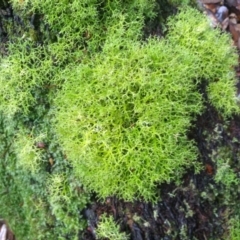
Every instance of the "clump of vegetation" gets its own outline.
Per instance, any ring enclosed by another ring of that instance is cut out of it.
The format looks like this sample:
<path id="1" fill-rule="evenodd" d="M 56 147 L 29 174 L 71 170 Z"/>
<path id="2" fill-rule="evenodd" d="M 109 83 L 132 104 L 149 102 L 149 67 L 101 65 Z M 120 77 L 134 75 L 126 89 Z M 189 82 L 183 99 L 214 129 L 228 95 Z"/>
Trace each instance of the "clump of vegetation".
<path id="1" fill-rule="evenodd" d="M 223 183 L 227 188 L 229 188 L 233 185 L 235 185 L 236 186 L 239 182 L 236 175 L 233 170 L 234 169 L 231 169 L 229 162 L 230 160 L 226 158 L 227 159 L 218 159 L 217 164 L 217 172 L 215 176 L 215 180 L 218 184 L 219 182 Z"/>
<path id="2" fill-rule="evenodd" d="M 0 131 L 1 181 L 0 192 L 2 193 L 0 211 L 2 216 L 8 221 L 18 239 L 76 239 L 85 225 L 80 212 L 89 200 L 89 191 L 95 191 L 100 199 L 112 195 L 131 201 L 137 198 L 152 201 L 156 200 L 156 185 L 166 182 L 178 182 L 186 169 L 194 164 L 197 171 L 200 167 L 195 161 L 197 157 L 197 149 L 194 142 L 187 138 L 188 130 L 196 116 L 202 113 L 205 101 L 210 100 L 212 105 L 225 117 L 240 111 L 236 103 L 233 68 L 237 63 L 237 54 L 230 44 L 229 36 L 216 30 L 212 30 L 201 13 L 190 8 L 183 10 L 176 16 L 169 19 L 166 39 L 150 38 L 143 42 L 143 32 L 145 20 L 156 16 L 154 0 L 117 1 L 73 0 L 66 2 L 57 0 L 36 1 L 23 1 L 11 0 L 13 10 L 23 15 L 24 20 L 17 31 L 12 24 L 8 25 L 10 33 L 16 34 L 8 44 L 8 55 L 0 60 Z M 99 225 L 98 236 L 111 238 L 110 234 L 103 236 L 101 232 L 115 233 L 114 238 L 127 239 L 126 234 L 121 234 L 112 219 L 105 216 Z M 204 98 L 199 88 L 200 84 L 206 86 L 208 99 Z M 42 148 L 35 144 L 39 141 L 43 142 Z M 34 16 L 38 18 L 36 26 Z"/>
<path id="3" fill-rule="evenodd" d="M 232 218 L 230 222 L 230 235 L 228 239 L 231 240 L 238 240 L 240 237 L 240 228 L 239 215 L 238 218 Z"/>
<path id="4" fill-rule="evenodd" d="M 31 133 L 27 133 L 22 130 L 17 132 L 16 138 L 14 142 L 14 146 L 16 154 L 17 160 L 17 164 L 20 168 L 20 166 L 24 169 L 28 170 L 29 172 L 34 173 L 38 171 L 41 164 L 42 156 L 41 150 L 37 148 L 36 143 L 37 142 L 44 138 L 44 135 L 39 136 L 34 139 L 31 135 Z"/>
<path id="5" fill-rule="evenodd" d="M 8 34 L 7 55 L 0 60 L 0 81 L 2 85 L 0 92 L 1 128 L 1 188 L 1 217 L 7 220 L 18 239 L 63 239 L 67 238 L 76 239 L 86 225 L 81 216 L 81 211 L 89 200 L 89 195 L 81 182 L 73 176 L 72 168 L 63 153 L 53 132 L 52 119 L 54 106 L 52 104 L 56 91 L 61 88 L 65 80 L 65 72 L 79 64 L 87 61 L 93 55 L 101 50 L 101 45 L 105 39 L 106 29 L 109 23 L 115 19 L 114 13 L 117 8 L 127 11 L 132 11 L 127 20 L 131 24 L 131 18 L 135 16 L 143 24 L 144 16 L 149 17 L 153 16 L 153 1 L 130 1 L 123 3 L 116 1 L 107 2 L 91 1 L 73 1 L 69 2 L 55 1 L 13 1 L 13 10 L 18 17 L 13 21 L 3 21 L 3 30 Z M 37 145 L 38 141 L 43 142 L 42 147 Z M 133 23 L 139 25 L 138 20 Z"/>
<path id="6" fill-rule="evenodd" d="M 214 30 L 210 28 L 209 23 L 202 15 L 202 14 L 193 9 L 192 10 L 183 11 L 174 18 L 171 18 L 168 24 L 169 33 L 168 38 L 172 45 L 185 51 L 189 55 L 189 59 L 193 61 L 191 66 L 194 68 L 196 84 L 205 83 L 207 87 L 208 100 L 218 111 L 223 113 L 222 116 L 230 116 L 231 114 L 239 112 L 239 106 L 235 103 L 237 102 L 236 93 L 236 81 L 234 68 L 237 64 L 237 57 L 236 50 L 231 46 L 230 42 L 229 35 L 223 34 L 217 29 Z"/>
<path id="7" fill-rule="evenodd" d="M 216 168 L 216 172 L 214 176 L 215 182 L 222 185 L 226 189 L 223 191 L 229 191 L 230 196 L 235 194 L 232 192 L 236 192 L 236 188 L 239 183 L 238 173 L 232 168 L 234 161 L 234 157 L 233 152 L 236 152 L 234 144 L 238 143 L 238 139 L 232 139 L 232 137 L 229 137 L 229 143 L 224 139 L 224 135 L 228 127 L 228 124 L 223 124 L 225 125 L 219 123 L 215 126 L 214 131 L 210 134 L 211 133 L 206 133 L 207 146 L 211 146 L 211 144 L 215 144 L 215 148 L 211 150 L 211 154 L 209 154 L 210 159 L 214 162 Z M 227 199 L 227 195 L 224 197 Z M 237 164 L 239 163 L 234 163 Z"/>
<path id="8" fill-rule="evenodd" d="M 65 77 L 66 81 L 55 102 L 57 108 L 56 117 L 56 130 L 64 150 L 73 164 L 77 176 L 92 190 L 98 193 L 99 197 L 104 198 L 110 195 L 115 195 L 126 200 L 132 200 L 136 197 L 142 197 L 146 200 L 153 200 L 156 185 L 163 182 L 176 181 L 183 174 L 186 167 L 191 166 L 196 157 L 196 150 L 193 143 L 187 139 L 187 131 L 194 117 L 201 112 L 204 106 L 204 100 L 197 87 L 203 80 L 208 85 L 216 86 L 215 91 L 221 94 L 222 90 L 220 83 L 223 78 L 229 85 L 226 91 L 225 102 L 229 103 L 230 107 L 219 103 L 212 103 L 226 116 L 240 110 L 236 103 L 233 73 L 231 69 L 237 62 L 237 56 L 234 49 L 230 47 L 230 40 L 228 36 L 210 28 L 206 19 L 197 10 L 187 9 L 169 21 L 169 34 L 165 40 L 149 39 L 146 44 L 132 39 L 136 26 L 132 27 L 124 22 L 124 15 L 120 15 L 118 23 L 110 27 L 102 52 L 95 56 L 93 60 L 87 64 L 81 64 L 67 73 Z M 208 61 L 215 56 L 214 61 Z M 213 92 L 209 91 L 210 97 Z"/>
<path id="9" fill-rule="evenodd" d="M 18 112 L 22 115 L 30 115 L 30 108 L 38 103 L 39 95 L 42 94 L 42 98 L 50 81 L 49 78 L 53 78 L 53 73 L 55 73 L 55 78 L 57 71 L 52 59 L 44 47 L 38 46 L 28 40 L 25 41 L 19 40 L 9 45 L 8 49 L 9 53 L 9 56 L 1 59 L 1 71 L 0 82 L 2 85 L 0 92 L 0 98 L 1 102 L 0 109 L 7 115 L 13 115 Z"/>
<path id="10" fill-rule="evenodd" d="M 6 219 L 17 237 L 20 239 L 64 239 L 68 236 L 72 239 L 77 239 L 78 232 L 83 229 L 86 225 L 81 216 L 80 212 L 89 200 L 89 196 L 79 181 L 73 178 L 73 174 L 69 165 L 65 159 L 59 148 L 54 141 L 54 137 L 50 132 L 49 125 L 44 125 L 43 129 L 46 131 L 46 135 L 38 135 L 34 129 L 30 134 L 19 127 L 20 121 L 16 121 L 5 116 L 1 113 L 0 117 L 0 137 L 1 143 L 0 154 L 1 158 L 0 173 L 1 187 L 0 185 L 1 199 L 1 203 L 0 210 L 2 218 Z M 38 148 L 36 143 L 40 141 L 46 142 L 48 137 L 52 140 L 48 147 Z M 52 167 L 51 172 L 47 170 Z"/>
<path id="11" fill-rule="evenodd" d="M 110 25 L 117 20 L 116 8 L 122 11 L 128 10 L 131 14 L 126 14 L 127 17 L 126 22 L 136 25 L 135 38 L 138 37 L 142 29 L 137 26 L 143 26 L 144 16 L 150 17 L 154 17 L 154 1 L 150 0 L 144 1 L 137 0 L 127 2 L 124 4 L 117 1 L 113 1 L 100 4 L 98 0 L 80 2 L 75 0 L 70 3 L 60 1 L 44 1 L 40 3 L 39 1 L 18 1 L 12 0 L 13 9 L 23 14 L 24 22 L 17 28 L 22 30 L 16 30 L 16 36 L 8 46 L 8 57 L 1 59 L 1 73 L 0 82 L 2 85 L 0 92 L 0 99 L 2 103 L 0 107 L 6 113 L 13 114 L 17 112 L 23 112 L 28 114 L 30 108 L 34 108 L 40 95 L 47 95 L 44 93 L 54 93 L 61 85 L 64 81 L 61 74 L 68 65 L 74 67 L 80 63 L 88 61 L 88 58 L 101 50 L 101 47 L 106 38 L 106 30 Z M 36 31 L 37 37 L 36 39 L 28 35 L 31 28 L 29 25 Z M 34 18 L 38 18 L 38 22 L 37 26 L 34 25 Z M 33 20 L 27 22 L 28 18 L 33 18 Z"/>
<path id="12" fill-rule="evenodd" d="M 71 236 L 71 239 L 78 239 L 79 231 L 82 230 L 85 225 L 80 219 L 80 212 L 89 200 L 87 195 L 84 190 L 81 184 L 75 178 L 70 178 L 68 174 L 63 175 L 63 173 L 54 173 L 49 177 L 48 182 L 48 188 L 49 198 L 48 198 L 50 205 L 51 213 L 55 216 L 58 223 L 56 229 L 59 235 L 66 236 Z"/>
<path id="13" fill-rule="evenodd" d="M 97 230 L 96 231 L 97 239 L 101 239 L 116 240 L 128 240 L 129 238 L 123 231 L 121 234 L 120 229 L 120 227 L 115 223 L 113 217 L 111 216 L 108 217 L 106 214 L 102 214 L 104 215 L 101 215 L 100 221 L 98 224 Z"/>
<path id="14" fill-rule="evenodd" d="M 239 192 L 240 194 L 239 183 L 239 139 L 238 130 L 232 131 L 235 125 L 234 120 L 231 124 L 227 121 L 220 123 L 218 123 L 212 127 L 214 127 L 213 131 L 208 131 L 204 132 L 204 144 L 206 148 L 205 151 L 209 153 L 208 156 L 213 163 L 214 171 L 208 173 L 212 176 L 215 182 L 214 184 L 210 184 L 205 186 L 204 190 L 201 194 L 203 198 L 209 201 L 214 203 L 213 207 L 215 212 L 217 211 L 219 205 L 224 206 L 223 221 L 222 225 L 225 230 L 223 238 L 229 240 L 238 239 L 240 235 L 239 234 Z"/>

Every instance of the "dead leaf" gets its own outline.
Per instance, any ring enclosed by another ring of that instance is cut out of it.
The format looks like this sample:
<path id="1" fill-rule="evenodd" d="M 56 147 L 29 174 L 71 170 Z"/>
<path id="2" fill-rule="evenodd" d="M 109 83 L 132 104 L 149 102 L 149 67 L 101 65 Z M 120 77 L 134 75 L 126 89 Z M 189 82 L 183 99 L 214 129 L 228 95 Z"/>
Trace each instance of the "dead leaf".
<path id="1" fill-rule="evenodd" d="M 37 142 L 36 145 L 37 149 L 38 148 L 44 149 L 46 147 L 45 143 L 41 142 Z"/>
<path id="2" fill-rule="evenodd" d="M 213 175 L 214 171 L 214 170 L 212 166 L 213 165 L 207 164 L 205 166 L 205 171 L 206 171 L 208 175 Z"/>
<path id="3" fill-rule="evenodd" d="M 218 4 L 203 4 L 204 8 L 211 11 L 211 12 L 215 14 L 216 13 L 218 8 L 219 8 L 220 5 Z"/>
<path id="4" fill-rule="evenodd" d="M 236 24 L 235 27 L 236 31 L 240 32 L 240 24 Z"/>
<path id="5" fill-rule="evenodd" d="M 238 41 L 240 34 L 239 33 L 235 28 L 235 24 L 232 24 L 230 21 L 229 24 L 229 30 L 232 36 L 233 41 L 235 42 L 233 43 L 237 46 L 238 45 Z"/>
<path id="6" fill-rule="evenodd" d="M 53 166 L 54 162 L 53 158 L 49 158 L 49 162 L 51 166 Z"/>
<path id="7" fill-rule="evenodd" d="M 207 10 L 206 13 L 207 17 L 209 18 L 211 27 L 215 28 L 219 25 L 217 20 L 215 16 L 211 11 Z"/>
<path id="8" fill-rule="evenodd" d="M 229 16 L 229 21 L 233 24 L 237 24 L 237 17 L 235 13 L 231 13 Z"/>
<path id="9" fill-rule="evenodd" d="M 225 19 L 221 24 L 221 26 L 222 30 L 226 30 L 229 24 L 229 18 L 228 17 L 226 18 Z"/>

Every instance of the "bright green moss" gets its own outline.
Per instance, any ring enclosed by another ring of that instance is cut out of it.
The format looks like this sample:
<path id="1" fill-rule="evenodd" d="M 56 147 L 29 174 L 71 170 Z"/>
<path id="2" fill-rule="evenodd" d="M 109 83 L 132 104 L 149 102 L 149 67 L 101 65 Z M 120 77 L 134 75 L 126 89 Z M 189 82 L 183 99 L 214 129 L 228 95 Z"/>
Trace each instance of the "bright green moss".
<path id="1" fill-rule="evenodd" d="M 51 142 L 49 145 L 49 149 L 45 148 L 44 149 L 36 148 L 36 142 L 41 141 L 46 142 L 51 127 L 47 124 L 41 128 L 42 132 L 46 131 L 46 135 L 42 136 L 36 136 L 36 128 L 30 133 L 25 129 L 20 128 L 20 118 L 15 119 L 5 118 L 1 112 L 0 117 L 0 179 L 2 184 L 0 185 L 1 199 L 0 211 L 2 216 L 8 223 L 18 239 L 31 239 L 42 240 L 47 239 L 51 240 L 60 239 L 66 239 L 67 236 L 72 239 L 78 239 L 78 233 L 85 228 L 86 224 L 80 213 L 89 200 L 89 196 L 83 188 L 81 183 L 73 177 L 73 174 L 67 162 L 61 154 L 59 146 L 57 146 L 53 136 L 51 136 Z M 54 167 L 51 171 L 47 171 L 54 162 Z M 51 157 L 52 163 L 49 162 Z"/>
<path id="2" fill-rule="evenodd" d="M 195 73 L 196 82 L 201 82 L 206 81 L 208 97 L 211 104 L 225 116 L 229 116 L 233 113 L 239 112 L 239 106 L 235 103 L 237 102 L 235 85 L 237 80 L 235 76 L 234 66 L 238 64 L 236 49 L 232 46 L 229 34 L 222 33 L 217 29 L 212 29 L 209 22 L 205 19 L 204 20 L 201 13 L 193 9 L 189 9 L 186 11 L 182 10 L 179 15 L 172 19 L 168 22 L 169 30 L 168 39 L 174 46 L 180 48 L 186 52 L 189 56 L 192 55 L 193 62 L 192 66 Z"/>
<path id="3" fill-rule="evenodd" d="M 73 1 L 69 4 L 63 1 L 25 2 L 24 7 L 37 10 L 44 14 L 45 21 L 49 24 L 49 31 L 57 37 L 53 40 L 46 41 L 45 46 L 22 40 L 9 46 L 10 55 L 1 62 L 0 79 L 1 87 L 0 91 L 1 109 L 6 113 L 15 112 L 29 114 L 42 100 L 39 96 L 44 92 L 55 115 L 54 124 L 60 142 L 74 168 L 76 176 L 90 189 L 98 193 L 101 198 L 113 195 L 129 200 L 142 197 L 146 200 L 153 200 L 156 185 L 163 182 L 178 181 L 185 168 L 192 165 L 197 153 L 193 142 L 187 139 L 187 132 L 195 115 L 202 112 L 205 101 L 198 87 L 203 84 L 208 93 L 208 99 L 225 117 L 240 111 L 236 103 L 233 68 L 237 61 L 237 54 L 231 45 L 229 36 L 211 28 L 203 15 L 194 9 L 183 10 L 168 22 L 169 33 L 165 39 L 149 39 L 144 44 L 141 40 L 144 16 L 154 16 L 152 1 L 130 1 L 123 4 L 116 1 L 99 3 L 95 0 L 91 1 Z M 55 100 L 55 91 L 61 88 Z"/>
<path id="4" fill-rule="evenodd" d="M 96 232 L 97 239 L 101 239 L 116 240 L 128 240 L 129 238 L 126 233 L 123 232 L 123 233 L 120 232 L 120 228 L 114 221 L 113 217 L 111 216 L 109 216 L 109 217 L 104 214 L 102 215 L 101 216 L 100 221 L 98 224 Z"/>
<path id="5" fill-rule="evenodd" d="M 38 171 L 41 164 L 42 155 L 40 150 L 36 147 L 36 142 L 41 141 L 44 137 L 43 133 L 42 136 L 38 136 L 37 138 L 33 138 L 30 133 L 26 133 L 26 131 L 22 130 L 20 131 L 19 131 L 14 142 L 14 149 L 16 154 L 17 160 L 17 166 L 27 170 L 28 171 L 33 174 L 37 172 Z"/>
<path id="6" fill-rule="evenodd" d="M 9 56 L 0 60 L 0 82 L 1 86 L 0 93 L 0 99 L 1 103 L 0 108 L 2 110 L 7 114 L 13 114 L 17 112 L 25 113 L 29 113 L 29 107 L 37 103 L 37 95 L 40 89 L 44 89 L 44 85 L 49 83 L 49 79 L 53 74 L 55 67 L 51 58 L 51 55 L 47 55 L 46 51 L 47 50 L 40 46 L 37 46 L 30 41 L 23 41 L 19 40 L 9 45 Z"/>
<path id="7" fill-rule="evenodd" d="M 126 200 L 132 200 L 136 197 L 142 197 L 146 200 L 153 200 L 156 185 L 160 183 L 178 180 L 186 167 L 192 165 L 196 157 L 196 150 L 192 142 L 187 139 L 186 135 L 194 116 L 203 110 L 203 99 L 197 88 L 198 84 L 203 80 L 207 83 L 218 84 L 217 79 L 225 78 L 227 83 L 225 98 L 229 105 L 222 105 L 218 102 L 214 103 L 226 115 L 238 110 L 233 94 L 235 90 L 232 69 L 233 65 L 237 63 L 237 56 L 234 49 L 230 47 L 230 40 L 228 36 L 212 30 L 203 16 L 195 10 L 188 9 L 169 21 L 170 32 L 166 40 L 153 39 L 144 44 L 127 37 L 133 30 L 131 26 L 125 29 L 124 17 L 114 26 L 110 29 L 103 47 L 103 51 L 87 64 L 82 64 L 66 73 L 66 81 L 55 102 L 58 109 L 56 113 L 56 130 L 63 147 L 76 172 L 84 184 L 103 198 L 113 194 Z M 209 90 L 210 94 L 214 91 Z"/>
<path id="8" fill-rule="evenodd" d="M 201 98 L 200 94 L 193 91 L 193 86 L 187 82 L 183 82 L 180 68 L 179 75 L 171 78 L 174 73 L 164 64 L 167 73 L 162 73 L 163 69 L 158 69 L 151 64 L 151 54 L 147 55 L 148 48 L 132 45 L 127 46 L 131 49 L 126 50 L 121 54 L 100 58 L 91 66 L 81 66 L 72 73 L 68 72 L 67 81 L 56 102 L 60 109 L 57 113 L 57 132 L 69 159 L 73 161 L 74 168 L 85 184 L 97 192 L 102 198 L 111 194 L 115 194 L 125 199 L 132 200 L 135 193 L 146 198 L 146 200 L 150 199 L 154 192 L 154 187 L 157 182 L 169 181 L 175 177 L 176 171 L 180 173 L 183 166 L 188 165 L 195 157 L 195 152 L 192 143 L 186 140 L 186 130 L 190 126 L 191 114 L 200 111 L 201 107 L 198 103 Z M 166 49 L 163 45 L 156 43 L 158 47 L 158 54 Z M 165 51 L 166 63 L 171 61 Z"/>
<path id="9" fill-rule="evenodd" d="M 72 0 L 68 1 L 58 0 L 48 0 L 40 1 L 36 0 L 19 2 L 18 0 L 11 0 L 14 9 L 30 13 L 35 12 L 42 14 L 45 18 L 40 21 L 44 21 L 44 29 L 47 26 L 50 37 L 52 42 L 62 42 L 66 43 L 63 45 L 65 53 L 78 49 L 86 49 L 89 53 L 94 54 L 95 51 L 99 51 L 105 38 L 105 33 L 108 26 L 114 18 L 113 16 L 117 12 L 122 12 L 127 13 L 128 22 L 137 20 L 143 22 L 145 17 L 151 18 L 155 16 L 154 8 L 155 4 L 155 0 L 129 0 L 125 1 L 113 0 L 103 0 L 105 1 L 97 0 Z"/>
<path id="10" fill-rule="evenodd" d="M 239 216 L 235 216 L 237 217 L 233 218 L 229 221 L 230 227 L 230 234 L 227 239 L 230 240 L 238 240 L 240 237 L 240 227 Z"/>
<path id="11" fill-rule="evenodd" d="M 153 5 L 153 0 L 142 0 L 128 1 L 124 3 L 117 1 L 112 1 L 100 2 L 96 0 L 72 1 L 18 1 L 12 0 L 13 7 L 16 12 L 22 15 L 24 22 L 24 26 L 18 28 L 22 30 L 17 34 L 20 38 L 15 37 L 12 42 L 8 46 L 8 56 L 0 60 L 0 81 L 1 87 L 0 92 L 1 110 L 8 114 L 13 114 L 17 112 L 28 114 L 30 108 L 34 108 L 38 101 L 40 95 L 49 91 L 49 96 L 59 88 L 64 80 L 61 74 L 68 65 L 74 67 L 80 63 L 89 61 L 89 57 L 101 50 L 103 42 L 106 40 L 106 33 L 115 22 L 119 20 L 118 16 L 121 11 L 127 11 L 124 17 L 127 24 L 137 28 L 128 36 L 137 39 L 141 34 L 144 18 L 144 16 L 150 17 L 154 16 Z M 30 23 L 29 18 L 33 17 L 33 12 L 45 17 L 40 17 L 38 33 L 38 39 L 32 39 L 29 35 L 29 31 L 34 29 L 29 27 Z M 43 42 L 37 42 L 40 38 Z M 14 30 L 8 33 L 13 34 Z M 23 32 L 26 27 L 27 32 Z"/>
<path id="12" fill-rule="evenodd" d="M 237 54 L 231 45 L 229 36 L 211 28 L 203 15 L 196 10 L 186 9 L 168 21 L 168 34 L 165 39 L 149 39 L 142 41 L 144 20 L 155 16 L 153 0 L 105 1 L 89 0 L 55 1 L 22 1 L 12 0 L 15 10 L 27 14 L 24 21 L 28 21 L 34 10 L 41 16 L 40 31 L 43 35 L 39 38 L 29 38 L 29 32 L 25 34 L 23 28 L 18 34 L 21 39 L 11 38 L 13 43 L 8 43 L 8 56 L 0 61 L 0 110 L 6 115 L 12 115 L 8 119 L 1 115 L 0 151 L 2 158 L 0 162 L 1 190 L 2 195 L 0 211 L 3 217 L 8 220 L 19 239 L 63 239 L 67 236 L 72 239 L 77 238 L 79 228 L 83 230 L 84 224 L 79 214 L 89 199 L 85 189 L 96 192 L 101 199 L 112 194 L 129 201 L 138 198 L 152 201 L 156 199 L 156 186 L 164 182 L 178 181 L 187 167 L 196 165 L 197 151 L 193 141 L 189 141 L 187 137 L 188 130 L 197 114 L 202 114 L 205 101 L 209 101 L 225 118 L 240 111 L 236 103 L 236 93 L 233 67 L 237 64 Z M 43 132 L 46 133 L 46 149 L 37 150 L 33 143 Z M 205 89 L 207 93 L 207 98 L 201 96 Z M 57 141 L 61 144 L 65 154 L 58 145 Z"/>

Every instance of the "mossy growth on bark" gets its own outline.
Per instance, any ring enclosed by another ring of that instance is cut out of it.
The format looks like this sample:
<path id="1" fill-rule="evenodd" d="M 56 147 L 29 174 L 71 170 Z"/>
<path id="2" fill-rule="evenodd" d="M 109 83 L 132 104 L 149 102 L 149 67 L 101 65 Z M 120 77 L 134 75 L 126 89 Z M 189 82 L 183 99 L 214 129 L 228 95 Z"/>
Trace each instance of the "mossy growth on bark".
<path id="1" fill-rule="evenodd" d="M 156 13 L 153 0 L 118 1 L 77 0 L 67 1 L 54 0 L 38 1 L 22 1 L 12 0 L 13 10 L 24 15 L 26 23 L 35 12 L 40 20 L 37 31 L 40 37 L 30 38 L 28 33 L 24 34 L 24 26 L 7 44 L 7 56 L 0 58 L 0 74 L 1 148 L 1 190 L 2 194 L 0 212 L 9 222 L 19 239 L 63 239 L 67 237 L 75 240 L 84 226 L 80 213 L 89 199 L 88 191 L 96 192 L 100 199 L 114 195 L 125 200 L 142 199 L 146 201 L 153 201 L 157 200 L 156 185 L 167 182 L 179 182 L 182 175 L 188 167 L 200 168 L 196 160 L 198 152 L 194 142 L 187 137 L 188 131 L 197 115 L 203 113 L 207 100 L 226 118 L 239 111 L 236 95 L 234 69 L 237 64 L 237 54 L 228 35 L 212 29 L 202 13 L 189 8 L 170 18 L 167 25 L 168 32 L 165 37 L 143 37 L 144 24 L 147 19 L 155 17 Z M 42 149 L 36 148 L 36 141 L 43 141 L 47 145 Z M 202 91 L 202 85 L 207 94 L 207 98 Z M 17 221 L 25 224 L 20 226 Z"/>
<path id="2" fill-rule="evenodd" d="M 131 200 L 142 197 L 146 201 L 154 199 L 156 185 L 163 182 L 178 181 L 185 168 L 193 165 L 197 155 L 196 149 L 193 142 L 187 139 L 187 132 L 196 115 L 203 111 L 205 100 L 197 87 L 204 81 L 211 103 L 226 117 L 239 111 L 236 99 L 235 79 L 233 67 L 237 64 L 237 55 L 234 48 L 230 44 L 230 37 L 217 30 L 212 30 L 204 16 L 196 10 L 187 9 L 169 20 L 169 33 L 164 40 L 153 38 L 144 43 L 131 38 L 137 27 L 127 24 L 124 20 L 124 15 L 119 14 L 119 20 L 108 28 L 107 38 L 101 52 L 90 61 L 70 69 L 65 76 L 66 81 L 58 95 L 55 101 L 56 109 L 56 130 L 63 148 L 74 167 L 77 176 L 92 190 L 98 193 L 99 197 L 104 198 L 110 195 L 115 195 L 126 200 Z M 223 94 L 224 85 L 224 102 L 220 98 Z"/>

